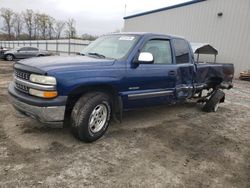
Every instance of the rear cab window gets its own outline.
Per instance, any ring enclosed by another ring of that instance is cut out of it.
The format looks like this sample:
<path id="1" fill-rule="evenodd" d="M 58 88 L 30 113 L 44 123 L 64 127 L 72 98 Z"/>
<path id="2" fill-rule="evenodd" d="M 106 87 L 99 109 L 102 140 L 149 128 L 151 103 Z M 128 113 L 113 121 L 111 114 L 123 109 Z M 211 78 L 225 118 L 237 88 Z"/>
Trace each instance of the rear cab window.
<path id="1" fill-rule="evenodd" d="M 178 39 L 177 38 L 173 39 L 173 46 L 175 53 L 176 63 L 179 64 L 189 63 L 191 62 L 190 59 L 190 53 L 189 55 L 190 50 L 189 46 L 186 40 L 182 39 Z"/>

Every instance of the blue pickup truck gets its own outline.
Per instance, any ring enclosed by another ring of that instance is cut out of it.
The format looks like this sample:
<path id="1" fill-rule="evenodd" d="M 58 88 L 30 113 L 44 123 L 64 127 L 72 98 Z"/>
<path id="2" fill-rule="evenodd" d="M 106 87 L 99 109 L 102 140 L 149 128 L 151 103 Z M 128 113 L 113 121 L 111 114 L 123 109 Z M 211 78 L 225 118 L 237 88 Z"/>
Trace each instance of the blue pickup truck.
<path id="1" fill-rule="evenodd" d="M 223 89 L 228 89 L 232 88 L 232 81 L 234 73 L 234 68 L 233 64 L 222 64 L 214 63 L 199 64 L 194 62 L 194 56 L 188 41 L 180 37 L 150 33 L 121 33 L 108 35 L 99 38 L 84 49 L 79 56 L 59 57 L 60 56 L 33 58 L 20 61 L 14 64 L 14 80 L 10 84 L 8 89 L 11 102 L 17 110 L 44 123 L 55 124 L 61 123 L 62 124 L 69 123 L 75 137 L 86 142 L 92 142 L 100 138 L 106 132 L 111 118 L 121 122 L 123 111 L 148 106 L 164 104 L 171 104 L 192 98 L 196 98 L 198 102 L 203 103 L 203 110 L 209 112 L 217 111 L 219 103 L 224 102 L 225 96 Z"/>

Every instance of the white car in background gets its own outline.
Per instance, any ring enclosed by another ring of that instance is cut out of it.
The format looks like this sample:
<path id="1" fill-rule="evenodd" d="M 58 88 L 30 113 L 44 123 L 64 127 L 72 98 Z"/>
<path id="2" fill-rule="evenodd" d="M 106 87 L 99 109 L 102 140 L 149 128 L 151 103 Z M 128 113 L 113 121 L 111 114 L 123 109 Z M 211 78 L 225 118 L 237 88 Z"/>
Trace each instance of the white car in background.
<path id="1" fill-rule="evenodd" d="M 4 52 L 4 56 L 3 58 L 8 61 L 13 61 L 15 59 L 24 59 L 34 57 L 48 56 L 51 54 L 47 51 L 38 49 L 39 48 L 33 47 L 28 46 L 26 47 L 20 47 L 13 50 L 6 51 Z"/>

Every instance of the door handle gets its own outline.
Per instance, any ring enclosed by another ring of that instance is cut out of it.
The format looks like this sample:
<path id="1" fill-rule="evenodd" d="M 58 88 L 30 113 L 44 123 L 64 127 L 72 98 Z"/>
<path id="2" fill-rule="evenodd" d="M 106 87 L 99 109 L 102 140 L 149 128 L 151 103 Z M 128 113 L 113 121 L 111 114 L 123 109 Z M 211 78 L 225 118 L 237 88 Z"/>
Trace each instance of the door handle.
<path id="1" fill-rule="evenodd" d="M 176 71 L 172 70 L 168 72 L 168 75 L 171 76 L 176 76 Z"/>

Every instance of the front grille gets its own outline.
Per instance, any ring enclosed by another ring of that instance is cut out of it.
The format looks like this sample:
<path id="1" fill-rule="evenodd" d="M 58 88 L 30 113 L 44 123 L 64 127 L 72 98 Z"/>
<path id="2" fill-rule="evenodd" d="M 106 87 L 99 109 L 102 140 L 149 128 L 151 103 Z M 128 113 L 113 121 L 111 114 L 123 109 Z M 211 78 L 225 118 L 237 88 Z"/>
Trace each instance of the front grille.
<path id="1" fill-rule="evenodd" d="M 15 76 L 21 79 L 28 80 L 29 80 L 30 74 L 31 73 L 26 72 L 16 69 L 14 71 Z"/>
<path id="2" fill-rule="evenodd" d="M 29 93 L 29 88 L 28 87 L 18 83 L 15 83 L 16 88 L 21 91 L 27 93 Z"/>

